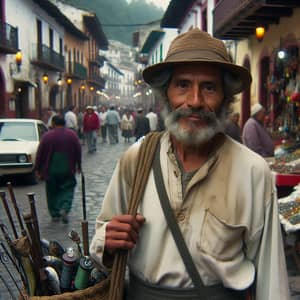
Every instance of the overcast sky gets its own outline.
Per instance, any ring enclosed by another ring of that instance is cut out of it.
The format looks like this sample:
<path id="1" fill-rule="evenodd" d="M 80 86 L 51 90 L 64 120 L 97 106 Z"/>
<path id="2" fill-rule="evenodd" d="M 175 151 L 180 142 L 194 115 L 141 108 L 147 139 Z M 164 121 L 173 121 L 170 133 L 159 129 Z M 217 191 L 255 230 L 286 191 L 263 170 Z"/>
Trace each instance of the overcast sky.
<path id="1" fill-rule="evenodd" d="M 170 1 L 171 0 L 147 0 L 147 2 L 154 3 L 155 5 L 160 7 L 164 9 L 165 11 L 167 7 Z"/>
<path id="2" fill-rule="evenodd" d="M 172 0 L 145 0 L 149 3 L 151 3 L 151 2 L 157 6 L 163 8 L 161 9 L 166 10 L 166 7 L 167 9 L 169 2 Z M 132 0 L 126 0 L 129 2 Z"/>

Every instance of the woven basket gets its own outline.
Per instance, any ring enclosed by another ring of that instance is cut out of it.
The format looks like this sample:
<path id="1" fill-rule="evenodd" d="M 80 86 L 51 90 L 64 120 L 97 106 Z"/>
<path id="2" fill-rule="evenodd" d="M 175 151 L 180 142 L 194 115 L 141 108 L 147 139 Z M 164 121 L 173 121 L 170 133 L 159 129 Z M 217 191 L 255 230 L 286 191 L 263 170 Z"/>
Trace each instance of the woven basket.
<path id="1" fill-rule="evenodd" d="M 24 295 L 25 300 L 105 300 L 109 299 L 109 294 L 110 278 L 108 278 L 104 280 L 95 285 L 83 290 L 79 290 L 72 292 L 67 292 L 59 295 L 45 296 L 31 296 Z M 23 297 L 19 297 L 20 300 Z"/>

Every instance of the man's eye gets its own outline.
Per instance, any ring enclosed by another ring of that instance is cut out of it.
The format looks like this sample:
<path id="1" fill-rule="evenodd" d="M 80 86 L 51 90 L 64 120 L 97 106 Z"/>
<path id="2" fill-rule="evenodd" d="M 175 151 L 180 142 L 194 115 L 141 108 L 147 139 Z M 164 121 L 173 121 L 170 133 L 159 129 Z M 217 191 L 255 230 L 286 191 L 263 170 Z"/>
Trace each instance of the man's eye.
<path id="1" fill-rule="evenodd" d="M 189 86 L 189 81 L 185 80 L 178 80 L 176 83 L 176 87 L 183 88 L 188 88 Z"/>
<path id="2" fill-rule="evenodd" d="M 212 92 L 216 91 L 216 85 L 212 83 L 205 83 L 207 84 L 203 85 L 203 89 L 207 91 L 208 92 Z"/>

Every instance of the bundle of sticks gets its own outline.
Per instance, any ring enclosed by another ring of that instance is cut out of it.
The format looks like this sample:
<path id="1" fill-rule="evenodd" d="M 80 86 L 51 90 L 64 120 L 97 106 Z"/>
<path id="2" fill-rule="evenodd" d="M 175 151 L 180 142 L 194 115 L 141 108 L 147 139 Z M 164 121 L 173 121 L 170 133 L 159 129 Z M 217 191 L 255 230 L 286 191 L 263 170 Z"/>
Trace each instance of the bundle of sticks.
<path id="1" fill-rule="evenodd" d="M 11 183 L 7 183 L 8 191 L 10 196 L 8 199 L 5 191 L 0 191 L 0 197 L 8 219 L 11 229 L 10 231 L 7 225 L 2 222 L 0 226 L 5 242 L 0 241 L 2 252 L 0 250 L 0 263 L 4 265 L 6 270 L 9 275 L 19 294 L 19 298 L 25 299 L 27 295 L 34 296 L 54 295 L 77 290 L 82 290 L 99 282 L 107 277 L 106 273 L 95 268 L 93 262 L 89 256 L 88 223 L 86 217 L 84 179 L 82 174 L 83 191 L 82 189 L 83 201 L 82 241 L 83 251 L 81 248 L 81 240 L 79 234 L 73 230 L 67 236 L 75 243 L 74 246 L 66 249 L 57 241 L 49 241 L 45 239 L 41 239 L 38 218 L 35 201 L 35 193 L 27 193 L 30 208 L 30 212 L 21 214 Z M 11 289 L 3 279 L 1 274 L 0 279 L 6 287 L 13 299 L 15 299 Z M 13 207 L 19 226 L 16 227 L 10 207 Z M 16 271 L 13 272 L 7 267 L 8 261 Z M 15 277 L 19 276 L 20 281 Z"/>

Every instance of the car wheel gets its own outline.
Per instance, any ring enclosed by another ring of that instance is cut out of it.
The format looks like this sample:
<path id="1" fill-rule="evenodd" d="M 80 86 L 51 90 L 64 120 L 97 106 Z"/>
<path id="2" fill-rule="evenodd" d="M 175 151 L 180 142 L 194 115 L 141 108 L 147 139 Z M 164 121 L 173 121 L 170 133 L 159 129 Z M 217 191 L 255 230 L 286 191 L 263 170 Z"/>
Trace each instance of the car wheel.
<path id="1" fill-rule="evenodd" d="M 27 184 L 32 185 L 34 185 L 38 183 L 38 179 L 36 175 L 35 171 L 30 172 L 32 173 L 27 174 L 25 179 Z"/>

